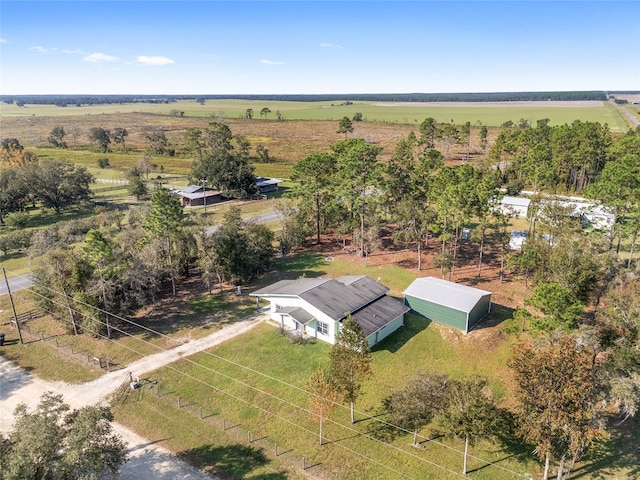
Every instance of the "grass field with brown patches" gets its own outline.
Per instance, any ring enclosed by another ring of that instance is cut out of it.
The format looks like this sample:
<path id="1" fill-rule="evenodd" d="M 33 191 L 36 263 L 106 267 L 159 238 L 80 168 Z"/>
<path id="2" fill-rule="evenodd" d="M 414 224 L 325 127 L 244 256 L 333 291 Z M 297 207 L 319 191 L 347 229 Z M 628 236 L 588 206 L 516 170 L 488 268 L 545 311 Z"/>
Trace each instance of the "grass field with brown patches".
<path id="1" fill-rule="evenodd" d="M 203 106 L 194 101 L 181 101 L 165 104 L 148 103 L 108 104 L 60 107 L 52 105 L 27 105 L 23 106 L 0 104 L 0 117 L 60 117 L 83 116 L 99 117 L 103 115 L 116 115 L 137 112 L 172 117 L 176 116 L 219 118 L 231 120 L 245 117 L 247 109 L 254 109 L 253 123 L 275 121 L 278 111 L 285 120 L 326 120 L 337 121 L 346 116 L 350 118 L 360 112 L 365 121 L 418 125 L 424 118 L 432 117 L 441 122 L 483 124 L 496 127 L 509 120 L 516 123 L 521 119 L 527 119 L 533 126 L 538 119 L 549 118 L 551 125 L 570 123 L 576 120 L 608 123 L 614 132 L 626 132 L 626 122 L 607 102 L 587 101 L 564 102 L 548 101 L 516 102 L 348 102 L 337 101 L 307 102 L 247 100 L 207 100 Z M 265 117 L 258 113 L 264 108 L 269 108 L 271 112 Z"/>
<path id="2" fill-rule="evenodd" d="M 42 157 L 64 158 L 86 166 L 97 166 L 97 159 L 106 157 L 115 169 L 125 169 L 135 165 L 139 158 L 147 153 L 147 143 L 143 135 L 148 129 L 163 128 L 172 147 L 177 149 L 177 156 L 151 156 L 151 162 L 163 167 L 164 172 L 186 174 L 190 168 L 194 157 L 180 153 L 186 130 L 190 128 L 204 129 L 213 121 L 224 121 L 235 136 L 242 136 L 250 140 L 253 148 L 262 145 L 268 149 L 273 161 L 267 164 L 255 163 L 257 174 L 285 178 L 290 175 L 293 165 L 311 153 L 329 151 L 330 145 L 345 138 L 344 134 L 337 133 L 338 123 L 327 121 L 268 121 L 237 119 L 218 120 L 213 118 L 171 117 L 147 114 L 134 113 L 73 117 L 38 117 L 30 118 L 12 117 L 2 118 L 2 138 L 15 137 L 26 147 Z M 360 137 L 383 148 L 380 158 L 385 161 L 391 156 L 397 143 L 412 131 L 418 134 L 419 126 L 377 122 L 354 122 L 354 131 L 349 137 Z M 113 144 L 109 153 L 98 152 L 87 136 L 93 126 L 107 129 L 126 128 L 130 135 L 126 138 L 127 152 Z M 75 139 L 69 134 L 66 138 L 69 149 L 51 149 L 47 139 L 52 129 L 61 125 L 68 133 L 76 128 L 82 133 Z M 483 155 L 479 143 L 479 127 L 472 127 L 470 151 L 478 155 Z M 465 153 L 467 146 L 453 145 L 448 153 L 452 157 Z M 499 129 L 489 129 L 489 143 L 497 136 Z"/>

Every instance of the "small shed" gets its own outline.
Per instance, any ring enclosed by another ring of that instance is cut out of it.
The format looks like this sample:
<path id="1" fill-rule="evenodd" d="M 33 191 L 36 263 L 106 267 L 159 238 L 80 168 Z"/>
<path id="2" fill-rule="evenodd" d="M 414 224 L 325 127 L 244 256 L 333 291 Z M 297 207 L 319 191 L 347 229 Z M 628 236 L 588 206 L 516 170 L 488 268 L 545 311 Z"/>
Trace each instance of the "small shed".
<path id="1" fill-rule="evenodd" d="M 185 207 L 201 206 L 205 205 L 205 200 L 207 205 L 210 205 L 221 202 L 223 198 L 221 191 L 213 190 L 196 185 L 190 185 L 181 190 L 175 189 L 171 190 L 180 197 L 182 206 Z"/>
<path id="2" fill-rule="evenodd" d="M 404 292 L 404 303 L 415 312 L 433 321 L 453 327 L 467 333 L 489 313 L 491 308 L 491 292 L 432 277 L 423 277 L 415 280 Z"/>
<path id="3" fill-rule="evenodd" d="M 279 191 L 279 185 L 284 180 L 276 178 L 256 177 L 256 184 L 258 188 L 260 193 L 263 194 L 270 192 Z"/>

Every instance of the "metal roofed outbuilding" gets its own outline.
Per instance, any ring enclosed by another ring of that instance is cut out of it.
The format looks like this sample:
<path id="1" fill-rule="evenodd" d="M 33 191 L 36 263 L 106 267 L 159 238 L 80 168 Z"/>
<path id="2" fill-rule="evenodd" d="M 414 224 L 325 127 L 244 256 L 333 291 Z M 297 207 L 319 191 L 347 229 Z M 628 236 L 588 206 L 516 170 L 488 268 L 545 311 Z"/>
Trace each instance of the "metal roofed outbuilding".
<path id="1" fill-rule="evenodd" d="M 489 313 L 491 308 L 491 292 L 432 277 L 423 277 L 415 280 L 404 292 L 404 303 L 417 313 L 435 322 L 453 327 L 467 333 Z"/>

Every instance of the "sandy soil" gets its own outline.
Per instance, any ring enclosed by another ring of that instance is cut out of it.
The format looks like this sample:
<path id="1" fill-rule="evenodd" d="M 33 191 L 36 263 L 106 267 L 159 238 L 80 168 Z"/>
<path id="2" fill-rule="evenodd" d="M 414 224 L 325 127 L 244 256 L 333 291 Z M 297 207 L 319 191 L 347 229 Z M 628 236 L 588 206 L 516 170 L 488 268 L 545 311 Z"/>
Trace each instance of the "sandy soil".
<path id="1" fill-rule="evenodd" d="M 236 336 L 246 332 L 265 319 L 262 315 L 254 315 L 242 321 L 230 325 L 206 337 L 185 343 L 175 348 L 146 357 L 129 365 L 124 373 L 122 370 L 108 373 L 93 381 L 78 385 L 73 385 L 62 382 L 48 382 L 31 375 L 0 356 L 0 432 L 7 434 L 13 427 L 13 411 L 20 402 L 32 408 L 37 404 L 42 393 L 49 391 L 63 395 L 65 401 L 73 408 L 104 402 L 110 394 L 129 378 L 129 371 L 134 377 L 139 376 L 168 364 L 183 357 L 208 349 Z M 126 480 L 171 480 L 175 479 L 196 480 L 209 480 L 217 478 L 192 467 L 180 460 L 153 440 L 144 439 L 125 427 L 116 423 L 113 427 L 129 445 L 129 461 L 123 466 L 120 478 Z"/>

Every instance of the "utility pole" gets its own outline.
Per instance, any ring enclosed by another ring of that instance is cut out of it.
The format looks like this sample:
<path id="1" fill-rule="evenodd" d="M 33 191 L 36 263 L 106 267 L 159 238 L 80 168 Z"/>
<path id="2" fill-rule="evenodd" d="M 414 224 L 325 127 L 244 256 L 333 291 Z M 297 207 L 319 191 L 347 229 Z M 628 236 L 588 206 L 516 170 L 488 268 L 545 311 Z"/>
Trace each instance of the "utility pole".
<path id="1" fill-rule="evenodd" d="M 18 334 L 21 345 L 24 344 L 21 332 L 20 326 L 15 307 L 12 295 L 7 277 L 5 268 L 2 266 L 2 270 L 8 293 L 10 300 L 11 305 L 18 332 Z"/>
<path id="2" fill-rule="evenodd" d="M 199 179 L 201 180 L 203 188 L 203 197 L 204 211 L 205 216 L 206 214 L 207 199 L 206 194 L 206 184 L 207 180 L 204 178 Z"/>

